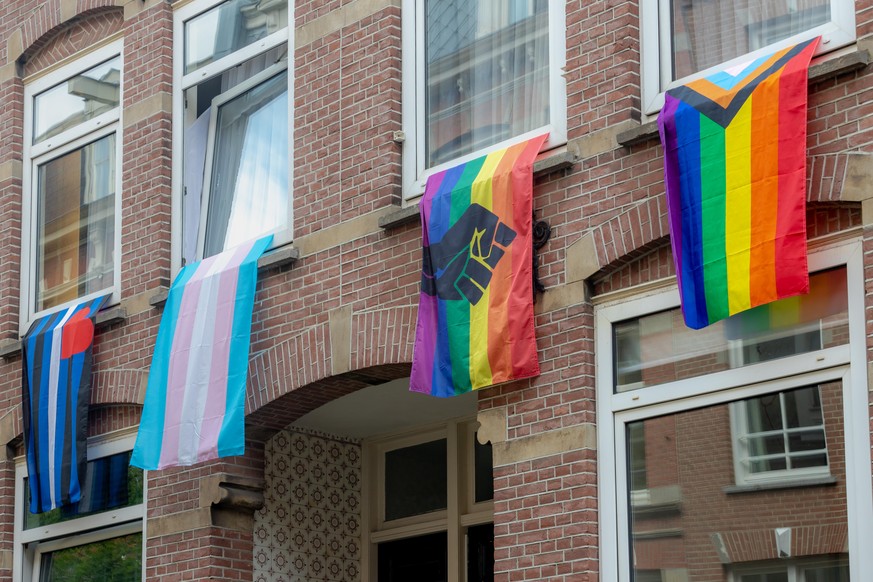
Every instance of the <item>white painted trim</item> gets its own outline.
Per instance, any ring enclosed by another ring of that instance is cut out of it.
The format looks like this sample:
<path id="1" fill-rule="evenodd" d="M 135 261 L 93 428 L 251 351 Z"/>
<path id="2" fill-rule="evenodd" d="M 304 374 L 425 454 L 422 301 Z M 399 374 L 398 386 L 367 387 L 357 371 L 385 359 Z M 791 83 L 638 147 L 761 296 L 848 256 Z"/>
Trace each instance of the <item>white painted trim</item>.
<path id="1" fill-rule="evenodd" d="M 123 127 L 122 110 L 124 95 L 124 64 L 123 41 L 119 39 L 103 46 L 60 68 L 40 77 L 24 87 L 24 112 L 22 190 L 22 233 L 19 311 L 19 334 L 24 335 L 33 321 L 39 317 L 61 310 L 79 301 L 95 298 L 110 292 L 109 305 L 117 305 L 121 299 L 121 234 L 123 157 L 121 128 Z M 34 208 L 37 203 L 37 166 L 81 147 L 114 132 L 116 136 L 114 232 L 114 244 L 113 283 L 111 287 L 41 311 L 35 311 L 36 267 L 37 222 L 38 214 Z M 39 94 L 81 73 L 116 57 L 121 58 L 119 106 L 94 118 L 49 138 L 38 144 L 32 145 L 33 136 L 34 98 Z"/>
<path id="2" fill-rule="evenodd" d="M 679 293 L 674 290 L 595 307 L 595 337 L 598 433 L 598 480 L 599 502 L 598 515 L 601 556 L 601 581 L 630 581 L 630 540 L 627 504 L 619 501 L 627 498 L 625 425 L 629 422 L 742 399 L 803 385 L 838 379 L 843 383 L 843 398 L 850 565 L 853 579 L 863 578 L 863 573 L 873 571 L 873 555 L 866 547 L 873 534 L 873 506 L 870 449 L 869 407 L 868 403 L 863 258 L 862 245 L 857 240 L 823 247 L 809 253 L 809 265 L 811 272 L 844 264 L 847 271 L 850 345 L 710 375 L 694 379 L 695 387 L 684 381 L 613 395 L 612 360 L 612 323 L 677 306 Z M 789 376 L 781 368 L 794 372 Z"/>
<path id="3" fill-rule="evenodd" d="M 823 40 L 816 51 L 817 56 L 854 43 L 856 38 L 855 27 L 855 5 L 851 0 L 830 0 L 831 21 L 799 34 L 680 79 L 672 81 L 672 41 L 670 33 L 660 35 L 659 31 L 671 31 L 670 1 L 662 0 L 647 0 L 640 3 L 641 55 L 642 64 L 641 71 L 641 94 L 643 114 L 656 115 L 664 104 L 664 91 L 712 73 L 821 35 Z"/>
<path id="4" fill-rule="evenodd" d="M 403 0 L 402 14 L 402 124 L 405 140 L 403 144 L 402 179 L 404 201 L 408 201 L 423 195 L 427 178 L 432 174 L 543 134 L 548 131 L 549 136 L 542 149 L 546 151 L 567 143 L 567 108 L 565 71 L 566 63 L 566 3 L 559 0 L 549 0 L 548 12 L 549 24 L 549 56 L 550 124 L 430 168 L 425 168 L 425 109 L 424 102 L 426 90 L 424 44 L 426 35 L 424 23 L 424 0 Z"/>

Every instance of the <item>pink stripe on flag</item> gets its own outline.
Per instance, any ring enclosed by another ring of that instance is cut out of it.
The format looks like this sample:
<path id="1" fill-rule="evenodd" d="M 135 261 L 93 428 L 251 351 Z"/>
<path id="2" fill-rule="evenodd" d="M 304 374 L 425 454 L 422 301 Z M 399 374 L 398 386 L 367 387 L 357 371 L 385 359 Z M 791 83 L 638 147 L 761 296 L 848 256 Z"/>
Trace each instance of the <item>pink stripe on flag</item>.
<path id="1" fill-rule="evenodd" d="M 244 252 L 238 253 L 227 267 L 219 275 L 219 294 L 216 307 L 214 337 L 212 348 L 212 360 L 203 418 L 200 430 L 200 441 L 197 451 L 197 462 L 218 457 L 218 437 L 226 414 L 228 366 L 236 301 L 236 294 L 239 275 L 239 267 L 251 250 L 252 244 L 247 244 Z"/>

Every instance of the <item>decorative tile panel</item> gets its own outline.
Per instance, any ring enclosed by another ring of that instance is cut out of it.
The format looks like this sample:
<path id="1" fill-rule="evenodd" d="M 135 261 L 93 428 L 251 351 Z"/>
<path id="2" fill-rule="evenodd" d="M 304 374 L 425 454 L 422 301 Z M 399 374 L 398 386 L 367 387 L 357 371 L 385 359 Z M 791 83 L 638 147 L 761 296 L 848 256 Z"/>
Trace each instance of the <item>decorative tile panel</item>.
<path id="1" fill-rule="evenodd" d="M 356 582 L 360 581 L 361 537 L 361 449 L 359 443 L 346 441 L 329 435 L 283 429 L 266 444 L 265 506 L 255 514 L 254 536 L 255 544 L 253 567 L 254 582 Z"/>

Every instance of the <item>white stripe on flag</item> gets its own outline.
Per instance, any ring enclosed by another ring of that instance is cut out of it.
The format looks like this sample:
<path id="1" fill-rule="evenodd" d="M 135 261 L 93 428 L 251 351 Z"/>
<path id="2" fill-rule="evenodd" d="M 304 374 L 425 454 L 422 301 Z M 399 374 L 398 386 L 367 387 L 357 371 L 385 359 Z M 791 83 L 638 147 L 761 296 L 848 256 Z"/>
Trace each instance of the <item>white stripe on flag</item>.
<path id="1" fill-rule="evenodd" d="M 55 441 L 56 435 L 58 387 L 59 379 L 59 366 L 61 357 L 61 346 L 63 327 L 72 314 L 74 308 L 68 308 L 66 313 L 52 331 L 52 341 L 50 363 L 50 370 L 48 386 L 48 458 L 51 507 L 57 507 L 58 501 L 55 497 L 55 481 L 56 477 L 55 456 Z"/>
<path id="2" fill-rule="evenodd" d="M 200 430 L 208 391 L 213 349 L 214 333 L 217 299 L 219 291 L 220 274 L 234 257 L 234 253 L 226 252 L 218 255 L 203 278 L 199 295 L 191 340 L 185 384 L 185 392 L 182 409 L 178 455 L 179 463 L 185 465 L 197 462 L 197 451 L 200 440 Z"/>

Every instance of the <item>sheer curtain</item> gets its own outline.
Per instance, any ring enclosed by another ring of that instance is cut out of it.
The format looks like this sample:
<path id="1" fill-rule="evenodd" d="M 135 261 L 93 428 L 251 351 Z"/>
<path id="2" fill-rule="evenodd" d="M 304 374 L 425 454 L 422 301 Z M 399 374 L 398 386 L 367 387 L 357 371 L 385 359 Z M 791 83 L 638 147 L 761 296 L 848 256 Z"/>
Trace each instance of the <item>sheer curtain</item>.
<path id="1" fill-rule="evenodd" d="M 674 79 L 678 79 L 721 63 L 810 29 L 830 21 L 830 0 L 673 0 L 672 7 Z"/>
<path id="2" fill-rule="evenodd" d="M 461 0 L 431 0 L 426 3 L 426 123 L 427 163 L 430 167 L 546 125 L 549 121 L 549 74 L 548 3 L 544 0 L 515 0 L 502 2 Z"/>
<path id="3" fill-rule="evenodd" d="M 222 106 L 218 113 L 212 181 L 208 212 L 204 256 L 208 256 L 280 227 L 288 213 L 288 114 L 287 75 L 283 72 Z"/>

